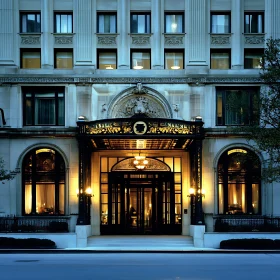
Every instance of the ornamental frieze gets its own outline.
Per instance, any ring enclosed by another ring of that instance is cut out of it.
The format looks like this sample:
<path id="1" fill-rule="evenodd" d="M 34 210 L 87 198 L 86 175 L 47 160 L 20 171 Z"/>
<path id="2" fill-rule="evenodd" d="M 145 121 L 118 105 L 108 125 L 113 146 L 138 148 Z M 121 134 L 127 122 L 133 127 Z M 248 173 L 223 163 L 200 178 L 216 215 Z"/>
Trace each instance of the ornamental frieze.
<path id="1" fill-rule="evenodd" d="M 165 36 L 165 44 L 168 45 L 182 45 L 183 43 L 183 37 L 181 36 Z"/>
<path id="2" fill-rule="evenodd" d="M 116 45 L 116 36 L 99 36 L 97 37 L 98 41 L 98 44 L 105 45 Z"/>
<path id="3" fill-rule="evenodd" d="M 95 121 L 91 123 L 85 123 L 87 124 L 80 123 L 80 133 L 90 135 L 162 135 L 160 134 L 169 135 L 182 135 L 180 136 L 189 135 L 199 135 L 202 133 L 201 130 L 196 130 L 196 127 L 199 126 L 189 122 L 181 123 L 183 122 L 177 122 L 173 120 L 167 121 L 146 121 L 142 120 L 137 122 L 129 121 Z"/>
<path id="4" fill-rule="evenodd" d="M 245 44 L 263 44 L 265 40 L 264 36 L 245 36 Z"/>
<path id="5" fill-rule="evenodd" d="M 211 36 L 211 44 L 214 45 L 219 45 L 230 44 L 230 36 Z"/>
<path id="6" fill-rule="evenodd" d="M 151 44 L 150 43 L 150 37 L 148 36 L 133 36 L 131 37 L 132 41 L 132 44 L 139 45 Z"/>
<path id="7" fill-rule="evenodd" d="M 21 44 L 31 45 L 35 45 L 40 44 L 40 36 L 21 36 Z"/>
<path id="8" fill-rule="evenodd" d="M 71 36 L 55 36 L 55 44 L 73 44 L 73 36 L 69 37 Z"/>
<path id="9" fill-rule="evenodd" d="M 121 84 L 125 83 L 134 84 L 140 83 L 147 84 L 201 84 L 224 83 L 262 83 L 263 81 L 258 77 L 179 77 L 175 78 L 171 77 L 122 77 L 107 77 L 109 78 L 103 77 L 94 78 L 89 77 L 85 78 L 86 77 L 49 77 L 39 76 L 25 77 L 8 75 L 5 77 L 0 77 L 0 83 L 9 83 L 13 84 L 20 83 L 70 83 L 81 84 L 86 82 L 90 84 Z"/>

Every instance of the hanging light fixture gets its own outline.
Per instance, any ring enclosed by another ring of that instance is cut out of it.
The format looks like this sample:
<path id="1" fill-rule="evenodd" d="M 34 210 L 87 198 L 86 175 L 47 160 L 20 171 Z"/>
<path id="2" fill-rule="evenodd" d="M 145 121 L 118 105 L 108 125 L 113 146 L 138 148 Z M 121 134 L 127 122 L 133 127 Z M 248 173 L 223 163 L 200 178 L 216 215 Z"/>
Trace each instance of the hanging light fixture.
<path id="1" fill-rule="evenodd" d="M 139 155 L 134 157 L 134 159 L 133 163 L 137 169 L 142 170 L 147 166 L 148 162 L 148 161 L 145 156 L 141 155 L 140 156 L 140 152 Z"/>

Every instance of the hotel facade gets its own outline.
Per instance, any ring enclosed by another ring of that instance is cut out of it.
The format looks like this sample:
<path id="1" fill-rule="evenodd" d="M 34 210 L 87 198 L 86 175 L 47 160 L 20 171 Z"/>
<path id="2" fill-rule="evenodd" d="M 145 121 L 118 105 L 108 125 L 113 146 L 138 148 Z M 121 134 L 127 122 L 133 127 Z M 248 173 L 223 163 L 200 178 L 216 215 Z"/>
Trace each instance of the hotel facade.
<path id="1" fill-rule="evenodd" d="M 280 38 L 280 3 L 276 0 L 82 0 L 0 0 L 0 16 L 2 23 L 0 30 L 0 153 L 8 169 L 16 171 L 15 179 L 0 186 L 1 233 L 43 233 L 51 238 L 53 232 L 68 232 L 68 238 L 81 247 L 86 246 L 87 236 L 114 234 L 162 234 L 193 235 L 195 246 L 214 246 L 211 237 L 227 232 L 264 232 L 277 230 L 280 213 L 280 187 L 278 182 L 266 183 L 260 178 L 267 156 L 241 135 L 234 132 L 233 127 L 258 123 L 257 99 L 265 87 L 259 77 L 261 56 L 268 38 Z"/>

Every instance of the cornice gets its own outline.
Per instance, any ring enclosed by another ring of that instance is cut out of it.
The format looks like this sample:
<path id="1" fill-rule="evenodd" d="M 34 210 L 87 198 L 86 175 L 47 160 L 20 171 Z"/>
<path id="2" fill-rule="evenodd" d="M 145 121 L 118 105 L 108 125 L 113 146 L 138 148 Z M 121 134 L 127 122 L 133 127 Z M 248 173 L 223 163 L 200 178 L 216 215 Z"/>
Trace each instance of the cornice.
<path id="1" fill-rule="evenodd" d="M 150 84 L 192 84 L 196 85 L 211 84 L 224 84 L 247 83 L 264 83 L 259 77 L 255 76 L 197 76 L 165 77 L 86 77 L 70 76 L 66 77 L 62 76 L 33 76 L 26 76 L 28 75 L 23 76 L 17 75 L 18 76 L 6 75 L 7 76 L 2 75 L 0 78 L 0 85 L 3 84 L 45 84 L 45 83 L 52 84 L 61 84 L 65 83 L 76 84 L 108 84 L 123 84 L 127 83 L 131 84 L 135 83 Z"/>

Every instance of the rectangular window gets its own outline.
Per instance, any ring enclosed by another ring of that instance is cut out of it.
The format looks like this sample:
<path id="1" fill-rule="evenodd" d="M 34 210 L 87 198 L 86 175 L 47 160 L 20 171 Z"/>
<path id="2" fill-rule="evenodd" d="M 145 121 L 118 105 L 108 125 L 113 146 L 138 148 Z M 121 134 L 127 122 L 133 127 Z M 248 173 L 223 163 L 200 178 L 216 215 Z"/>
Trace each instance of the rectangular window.
<path id="1" fill-rule="evenodd" d="M 131 33 L 151 33 L 151 17 L 150 13 L 131 13 Z"/>
<path id="2" fill-rule="evenodd" d="M 183 33 L 184 31 L 184 14 L 182 13 L 165 13 L 165 33 Z"/>
<path id="3" fill-rule="evenodd" d="M 231 18 L 230 13 L 220 12 L 212 12 L 211 15 L 211 33 L 230 33 L 231 31 Z"/>
<path id="4" fill-rule="evenodd" d="M 216 124 L 225 126 L 226 125 L 244 125 L 257 124 L 259 116 L 259 88 L 255 87 L 234 87 L 230 88 L 216 87 Z"/>
<path id="5" fill-rule="evenodd" d="M 54 33 L 73 33 L 73 14 L 71 13 L 55 13 L 54 16 L 55 20 Z"/>
<path id="6" fill-rule="evenodd" d="M 230 69 L 231 61 L 231 50 L 229 49 L 211 49 L 211 69 Z"/>
<path id="7" fill-rule="evenodd" d="M 264 53 L 264 50 L 262 49 L 245 49 L 244 52 L 244 68 L 247 69 L 257 69 L 261 68 L 261 60 Z"/>
<path id="8" fill-rule="evenodd" d="M 97 16 L 97 33 L 116 33 L 117 31 L 117 14 L 115 13 L 98 13 Z"/>
<path id="9" fill-rule="evenodd" d="M 147 69 L 151 69 L 151 54 L 150 50 L 132 50 L 131 53 L 131 68 L 137 70 Z"/>
<path id="10" fill-rule="evenodd" d="M 99 69 L 106 70 L 110 70 L 117 69 L 117 50 L 113 49 L 100 49 L 98 50 L 97 51 L 98 60 L 98 64 L 97 68 Z"/>
<path id="11" fill-rule="evenodd" d="M 244 17 L 244 32 L 247 33 L 264 33 L 264 12 L 260 12 L 245 12 Z"/>
<path id="12" fill-rule="evenodd" d="M 54 52 L 55 62 L 54 60 L 54 65 L 56 69 L 72 69 L 73 67 L 73 49 L 55 49 Z"/>
<path id="13" fill-rule="evenodd" d="M 175 70 L 184 69 L 184 54 L 183 50 L 171 50 L 167 49 L 169 50 L 165 50 L 165 69 Z"/>
<path id="14" fill-rule="evenodd" d="M 32 69 L 41 68 L 41 50 L 39 49 L 21 49 L 21 68 Z"/>
<path id="15" fill-rule="evenodd" d="M 23 123 L 26 126 L 48 125 L 61 126 L 65 124 L 65 112 L 64 87 L 36 87 L 32 88 L 28 87 L 23 87 L 23 97 L 24 103 L 23 110 L 24 114 Z"/>
<path id="16" fill-rule="evenodd" d="M 27 13 L 20 13 L 20 32 L 23 33 L 40 33 L 41 31 L 41 20 L 40 13 L 38 12 L 29 12 Z"/>

